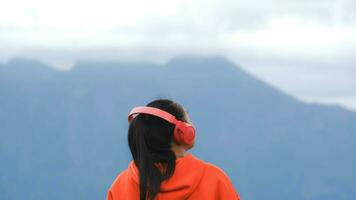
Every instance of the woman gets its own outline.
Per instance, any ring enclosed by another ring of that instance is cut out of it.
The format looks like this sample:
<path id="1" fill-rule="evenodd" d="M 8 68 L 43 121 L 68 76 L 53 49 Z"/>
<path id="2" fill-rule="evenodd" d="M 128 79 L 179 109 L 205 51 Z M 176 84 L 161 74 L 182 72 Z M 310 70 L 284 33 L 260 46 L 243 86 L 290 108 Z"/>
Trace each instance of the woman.
<path id="1" fill-rule="evenodd" d="M 183 200 L 187 199 L 192 200 L 240 200 L 239 196 L 226 174 L 218 167 L 206 162 L 202 161 L 186 151 L 194 146 L 195 136 L 195 130 L 191 122 L 187 111 L 179 104 L 167 99 L 159 99 L 152 102 L 143 107 L 137 107 L 132 110 L 129 115 L 128 141 L 133 160 L 129 163 L 128 168 L 119 174 L 111 185 L 107 194 L 107 200 L 119 200 L 123 199 L 134 200 Z"/>

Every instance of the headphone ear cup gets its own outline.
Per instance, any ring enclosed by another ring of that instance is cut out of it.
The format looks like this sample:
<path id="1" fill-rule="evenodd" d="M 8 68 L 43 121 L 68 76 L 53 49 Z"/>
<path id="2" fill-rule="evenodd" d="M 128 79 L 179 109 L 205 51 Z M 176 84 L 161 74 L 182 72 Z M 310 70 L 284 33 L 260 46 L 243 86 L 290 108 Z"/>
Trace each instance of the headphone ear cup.
<path id="1" fill-rule="evenodd" d="M 177 144 L 182 144 L 183 142 L 183 138 L 182 140 L 184 133 L 183 131 L 182 133 L 182 131 L 179 127 L 178 123 L 175 127 L 174 132 L 174 140 L 175 140 Z"/>
<path id="2" fill-rule="evenodd" d="M 174 130 L 174 137 L 175 141 L 179 144 L 184 144 L 190 146 L 193 144 L 195 136 L 195 130 L 193 126 L 191 124 L 183 122 L 178 122 Z"/>
<path id="3" fill-rule="evenodd" d="M 183 137 L 184 137 L 183 139 L 184 143 L 188 145 L 188 146 L 192 146 L 194 142 L 195 136 L 195 130 L 193 126 L 189 124 L 185 123 L 184 126 L 184 133 Z"/>

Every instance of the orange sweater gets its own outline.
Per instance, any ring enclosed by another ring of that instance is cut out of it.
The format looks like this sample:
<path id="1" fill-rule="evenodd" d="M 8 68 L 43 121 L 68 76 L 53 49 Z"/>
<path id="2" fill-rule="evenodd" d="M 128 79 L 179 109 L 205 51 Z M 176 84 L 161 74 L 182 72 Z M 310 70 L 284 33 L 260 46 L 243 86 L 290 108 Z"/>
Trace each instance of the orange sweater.
<path id="1" fill-rule="evenodd" d="M 155 198 L 155 200 L 202 200 L 200 199 L 209 200 L 240 200 L 239 194 L 235 190 L 231 182 L 223 170 L 211 164 L 198 159 L 191 154 L 187 154 L 187 155 L 176 160 L 176 168 L 173 175 L 170 179 L 166 180 L 161 183 L 161 189 Z M 124 199 L 131 200 L 139 200 L 139 184 L 138 169 L 132 160 L 127 169 L 120 173 L 113 182 L 107 194 L 107 200 L 120 200 Z"/>

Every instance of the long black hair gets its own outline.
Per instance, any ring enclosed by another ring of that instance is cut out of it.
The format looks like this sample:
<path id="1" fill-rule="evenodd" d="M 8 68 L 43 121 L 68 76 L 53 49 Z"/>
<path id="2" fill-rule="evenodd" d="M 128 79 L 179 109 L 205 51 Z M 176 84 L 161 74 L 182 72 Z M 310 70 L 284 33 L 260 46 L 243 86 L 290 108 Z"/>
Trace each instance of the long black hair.
<path id="1" fill-rule="evenodd" d="M 140 200 L 147 200 L 145 199 L 153 200 L 154 198 L 160 190 L 161 182 L 169 178 L 173 175 L 175 168 L 175 162 L 176 158 L 175 153 L 171 150 L 173 139 L 173 131 L 176 126 L 163 119 L 156 116 L 140 113 L 130 123 L 128 131 L 128 143 L 135 164 L 138 168 L 139 174 L 139 182 Z M 173 115 L 178 119 L 186 122 L 185 111 L 181 105 L 169 99 L 158 99 L 147 104 L 146 106 L 158 108 L 167 112 Z M 160 169 L 155 165 L 158 163 L 162 165 L 164 170 Z"/>

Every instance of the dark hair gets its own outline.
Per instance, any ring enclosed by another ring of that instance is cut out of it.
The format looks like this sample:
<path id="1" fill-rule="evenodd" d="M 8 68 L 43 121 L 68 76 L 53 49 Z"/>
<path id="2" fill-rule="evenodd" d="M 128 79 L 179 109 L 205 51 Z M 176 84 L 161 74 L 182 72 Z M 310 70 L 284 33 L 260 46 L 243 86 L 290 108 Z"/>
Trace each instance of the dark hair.
<path id="1" fill-rule="evenodd" d="M 130 123 L 128 131 L 128 143 L 134 162 L 138 169 L 139 173 L 139 182 L 140 200 L 147 200 L 145 199 L 153 200 L 154 198 L 160 190 L 161 182 L 169 178 L 173 175 L 175 168 L 175 162 L 176 158 L 175 154 L 171 149 L 173 138 L 173 131 L 176 126 L 159 117 L 147 114 L 140 113 Z M 168 99 L 158 99 L 147 104 L 146 106 L 158 108 L 167 112 L 175 116 L 179 120 L 186 121 L 184 108 L 179 104 Z M 161 171 L 156 164 L 161 164 Z"/>

